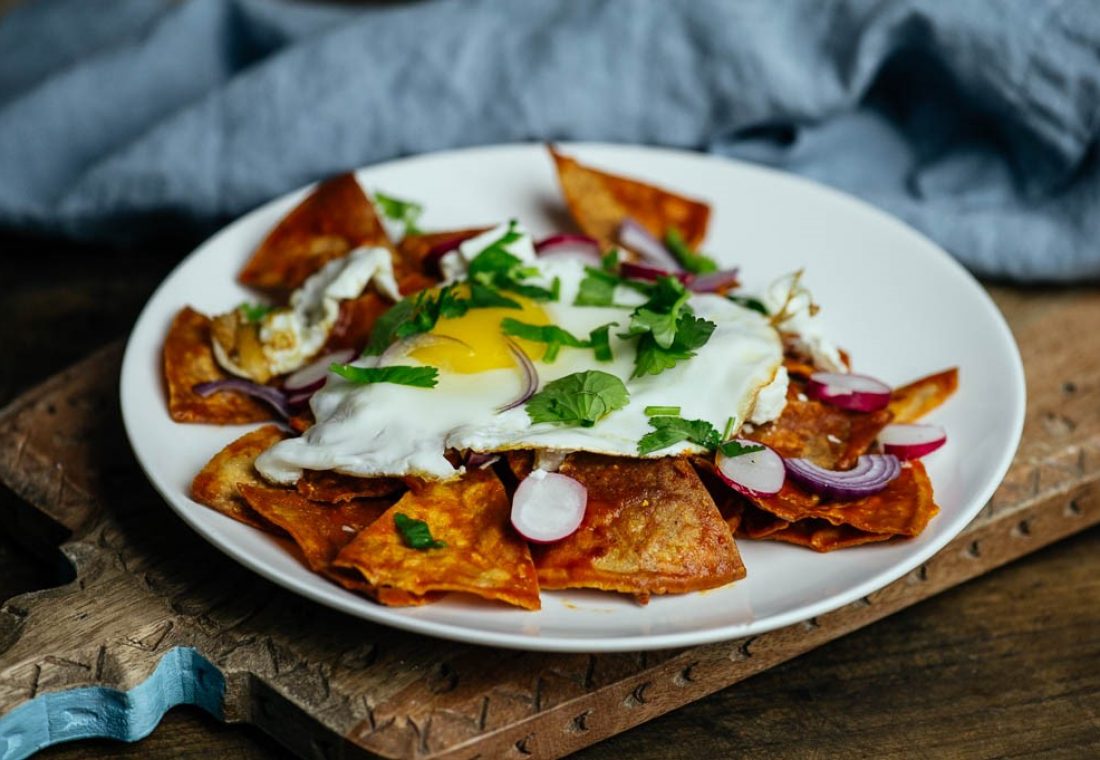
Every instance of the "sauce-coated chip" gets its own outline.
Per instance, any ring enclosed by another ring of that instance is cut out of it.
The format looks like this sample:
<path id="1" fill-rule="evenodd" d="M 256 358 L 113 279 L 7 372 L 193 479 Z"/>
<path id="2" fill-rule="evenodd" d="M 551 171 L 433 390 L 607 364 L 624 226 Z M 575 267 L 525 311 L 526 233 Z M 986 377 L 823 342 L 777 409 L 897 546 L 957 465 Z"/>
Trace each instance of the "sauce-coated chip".
<path id="1" fill-rule="evenodd" d="M 626 218 L 633 218 L 660 241 L 670 228 L 676 228 L 690 247 L 697 248 L 705 237 L 710 214 L 709 206 L 700 201 L 681 196 L 647 183 L 589 168 L 550 147 L 550 151 L 555 163 L 565 202 L 574 220 L 583 232 L 599 241 L 605 247 L 618 244 L 618 229 Z"/>
<path id="2" fill-rule="evenodd" d="M 803 489 L 788 479 L 778 494 L 770 496 L 754 496 L 748 498 L 756 507 L 783 521 L 794 524 L 802 520 L 821 520 L 833 526 L 848 526 L 861 532 L 891 536 L 917 536 L 939 510 L 933 500 L 932 487 L 922 462 L 914 461 L 903 464 L 900 475 L 877 494 L 852 500 L 824 499 Z M 750 528 L 751 523 L 746 520 L 746 535 L 755 532 L 761 537 L 758 530 Z"/>
<path id="3" fill-rule="evenodd" d="M 588 490 L 587 510 L 581 526 L 574 534 L 556 543 L 532 547 L 541 586 L 546 589 L 595 588 L 633 594 L 643 599 L 652 594 L 680 593 L 718 587 L 744 577 L 745 570 L 729 529 L 693 467 L 683 458 L 636 459 L 576 453 L 568 456 L 559 471 L 581 482 Z"/>
<path id="4" fill-rule="evenodd" d="M 891 395 L 891 400 L 888 408 L 894 415 L 893 422 L 906 423 L 914 422 L 942 404 L 956 391 L 958 383 L 958 371 L 956 367 L 945 371 L 927 376 L 894 390 Z"/>
<path id="5" fill-rule="evenodd" d="M 272 526 L 257 515 L 242 498 L 238 490 L 238 484 L 260 486 L 265 484 L 253 466 L 258 455 L 274 444 L 289 437 L 288 433 L 275 425 L 266 425 L 250 432 L 232 442 L 215 455 L 194 478 L 191 487 L 191 496 L 197 501 L 243 523 L 270 531 Z"/>
<path id="6" fill-rule="evenodd" d="M 342 551 L 335 562 L 335 566 L 357 570 L 371 584 L 402 590 L 415 595 L 444 591 L 463 592 L 529 609 L 540 609 L 539 592 L 535 570 L 527 544 L 510 525 L 510 504 L 503 485 L 491 469 L 481 470 L 473 469 L 456 481 L 417 483 L 389 510 Z M 411 547 L 397 525 L 406 519 L 426 523 L 432 540 L 443 543 L 442 547 L 418 549 Z"/>
<path id="7" fill-rule="evenodd" d="M 330 471 L 305 470 L 297 484 L 297 490 L 303 496 L 314 501 L 338 503 L 360 498 L 396 497 L 405 487 L 404 481 L 398 478 L 384 477 L 358 477 Z"/>
<path id="8" fill-rule="evenodd" d="M 215 393 L 203 398 L 192 389 L 198 383 L 227 379 L 228 375 L 216 362 L 211 345 L 211 319 L 187 306 L 175 316 L 166 338 L 163 351 L 163 365 L 170 417 L 177 422 L 220 424 L 241 424 L 272 420 L 275 414 L 265 404 L 241 393 L 227 391 Z"/>
<path id="9" fill-rule="evenodd" d="M 331 178 L 321 183 L 270 232 L 239 274 L 238 279 L 243 284 L 261 289 L 284 294 L 296 289 L 311 275 L 331 260 L 344 256 L 354 248 L 365 245 L 392 246 L 370 200 L 359 185 L 353 174 L 348 173 Z"/>

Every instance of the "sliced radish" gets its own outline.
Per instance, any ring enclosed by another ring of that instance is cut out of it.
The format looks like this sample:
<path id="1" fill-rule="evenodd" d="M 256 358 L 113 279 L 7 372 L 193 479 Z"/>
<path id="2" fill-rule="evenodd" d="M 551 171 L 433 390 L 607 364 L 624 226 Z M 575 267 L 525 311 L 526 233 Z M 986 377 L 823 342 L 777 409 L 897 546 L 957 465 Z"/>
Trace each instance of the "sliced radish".
<path id="1" fill-rule="evenodd" d="M 344 364 L 350 362 L 358 353 L 352 349 L 344 349 L 326 355 L 314 361 L 287 377 L 283 386 L 285 391 L 292 396 L 315 391 L 324 385 L 328 373 L 328 369 L 332 363 Z"/>
<path id="2" fill-rule="evenodd" d="M 890 454 L 880 455 L 860 455 L 855 467 L 850 470 L 842 471 L 827 470 L 805 459 L 793 458 L 784 461 L 790 477 L 807 489 L 819 495 L 843 500 L 859 498 L 877 493 L 883 489 L 901 473 L 901 467 L 898 458 Z"/>
<path id="3" fill-rule="evenodd" d="M 903 460 L 917 459 L 936 450 L 945 444 L 947 438 L 945 430 L 941 426 L 926 424 L 899 424 L 886 425 L 877 437 L 886 454 L 892 454 Z"/>
<path id="4" fill-rule="evenodd" d="M 761 450 L 729 457 L 719 452 L 716 458 L 717 469 L 721 477 L 731 488 L 747 496 L 763 496 L 778 493 L 784 484 L 786 472 L 783 460 L 775 451 L 765 445 Z M 740 445 L 753 447 L 762 445 L 750 440 L 742 439 L 735 439 Z"/>
<path id="5" fill-rule="evenodd" d="M 877 379 L 862 375 L 845 373 L 819 372 L 811 376 L 806 388 L 807 394 L 814 398 L 846 410 L 865 412 L 877 411 L 884 408 L 889 404 L 891 396 L 891 388 Z"/>
<path id="6" fill-rule="evenodd" d="M 518 485 L 513 498 L 511 516 L 512 525 L 526 540 L 536 543 L 549 543 L 561 540 L 573 534 L 582 523 L 587 507 L 587 490 L 580 482 L 565 475 L 536 469 Z"/>
<path id="7" fill-rule="evenodd" d="M 560 233 L 548 237 L 535 244 L 535 250 L 539 256 L 567 256 L 581 259 L 595 266 L 600 266 L 601 256 L 599 243 L 593 238 L 586 235 L 565 233 Z"/>

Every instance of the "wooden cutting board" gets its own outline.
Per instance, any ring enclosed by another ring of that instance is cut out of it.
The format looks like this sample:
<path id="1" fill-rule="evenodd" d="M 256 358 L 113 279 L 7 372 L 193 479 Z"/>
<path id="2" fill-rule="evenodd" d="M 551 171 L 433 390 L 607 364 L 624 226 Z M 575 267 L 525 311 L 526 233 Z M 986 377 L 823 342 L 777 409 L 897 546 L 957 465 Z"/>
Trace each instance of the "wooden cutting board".
<path id="1" fill-rule="evenodd" d="M 1082 345 L 1083 330 L 1100 322 L 1100 293 L 1049 294 L 1003 290 L 994 293 L 1018 337 L 1028 374 L 1029 404 L 1023 444 L 1005 482 L 969 528 L 928 563 L 881 591 L 827 615 L 763 635 L 689 649 L 602 655 L 561 655 L 497 650 L 420 637 L 344 616 L 283 591 L 227 559 L 191 533 L 157 497 L 135 464 L 121 429 L 116 400 L 120 345 L 111 346 L 21 397 L 0 413 L 0 477 L 22 500 L 0 501 L 2 527 L 26 542 L 50 548 L 59 543 L 75 569 L 72 583 L 15 598 L 0 608 L 0 760 L 13 760 L 54 742 L 90 736 L 136 739 L 150 732 L 165 709 L 180 702 L 198 705 L 222 720 L 252 722 L 303 757 L 559 757 L 720 689 L 1100 521 L 1100 353 Z"/>

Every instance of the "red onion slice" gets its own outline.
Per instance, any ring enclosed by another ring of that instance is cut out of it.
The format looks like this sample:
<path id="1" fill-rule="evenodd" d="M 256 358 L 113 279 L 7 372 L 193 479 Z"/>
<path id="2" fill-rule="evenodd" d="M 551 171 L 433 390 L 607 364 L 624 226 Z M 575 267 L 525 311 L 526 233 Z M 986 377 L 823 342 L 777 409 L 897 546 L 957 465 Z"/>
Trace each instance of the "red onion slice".
<path id="1" fill-rule="evenodd" d="M 534 364 L 518 345 L 510 338 L 506 337 L 505 341 L 523 375 L 521 392 L 515 399 L 497 408 L 496 412 L 501 413 L 515 408 L 526 402 L 538 389 L 539 381 L 537 370 Z"/>
<path id="2" fill-rule="evenodd" d="M 566 233 L 560 233 L 548 237 L 535 244 L 536 253 L 541 256 L 566 256 L 582 259 L 595 266 L 599 266 L 601 262 L 601 253 L 599 244 L 595 239 L 585 235 Z"/>
<path id="3" fill-rule="evenodd" d="M 288 395 L 295 395 L 315 391 L 325 384 L 328 373 L 328 368 L 334 363 L 344 364 L 350 361 L 356 356 L 357 352 L 352 349 L 344 349 L 326 355 L 289 375 L 284 382 L 283 386 Z"/>
<path id="4" fill-rule="evenodd" d="M 270 406 L 280 415 L 285 418 L 292 416 L 286 397 L 279 389 L 269 386 L 260 385 L 254 382 L 239 378 L 225 379 L 200 383 L 193 386 L 192 390 L 200 396 L 205 398 L 215 393 L 226 391 L 242 393 L 266 402 Z"/>
<path id="5" fill-rule="evenodd" d="M 862 412 L 870 412 L 885 408 L 889 404 L 891 396 L 891 388 L 877 379 L 862 375 L 845 373 L 819 372 L 811 376 L 806 388 L 807 394 L 814 398 L 846 410 Z"/>
<path id="6" fill-rule="evenodd" d="M 692 274 L 681 271 L 674 271 L 634 262 L 621 262 L 620 267 L 620 275 L 625 278 L 653 282 L 662 276 L 678 278 L 681 283 L 689 286 L 693 279 Z"/>
<path id="7" fill-rule="evenodd" d="M 639 223 L 633 219 L 628 217 L 621 223 L 618 233 L 619 243 L 640 255 L 648 264 L 671 272 L 680 271 L 681 267 L 679 263 L 661 242 Z"/>
<path id="8" fill-rule="evenodd" d="M 710 293 L 722 291 L 735 287 L 739 284 L 738 277 L 739 271 L 738 267 L 700 275 L 696 275 L 686 284 L 692 292 L 703 293 Z"/>
<path id="9" fill-rule="evenodd" d="M 791 478 L 807 489 L 822 496 L 843 500 L 859 498 L 877 493 L 882 490 L 900 474 L 901 466 L 898 458 L 892 454 L 860 456 L 855 467 L 846 471 L 833 471 L 822 468 L 805 459 L 795 458 L 785 460 L 786 469 Z"/>
<path id="10" fill-rule="evenodd" d="M 293 411 L 297 412 L 307 405 L 309 401 L 317 390 L 312 390 L 314 391 L 303 392 L 288 396 L 287 401 L 289 408 Z"/>
<path id="11" fill-rule="evenodd" d="M 903 460 L 917 459 L 938 449 L 945 444 L 947 437 L 945 430 L 941 426 L 926 424 L 899 424 L 886 425 L 880 433 L 878 439 L 886 453 L 894 455 Z"/>
<path id="12" fill-rule="evenodd" d="M 579 481 L 565 475 L 536 469 L 518 485 L 513 498 L 511 516 L 512 525 L 523 538 L 534 543 L 549 543 L 561 540 L 573 534 L 580 526 L 583 521 L 587 505 L 587 490 Z"/>
<path id="13" fill-rule="evenodd" d="M 765 446 L 762 450 L 731 457 L 727 457 L 720 452 L 716 455 L 716 465 L 720 476 L 729 486 L 743 495 L 752 496 L 764 496 L 779 493 L 787 475 L 783 460 L 772 448 Z M 762 445 L 750 440 L 742 439 L 734 439 L 743 446 L 758 446 Z"/>

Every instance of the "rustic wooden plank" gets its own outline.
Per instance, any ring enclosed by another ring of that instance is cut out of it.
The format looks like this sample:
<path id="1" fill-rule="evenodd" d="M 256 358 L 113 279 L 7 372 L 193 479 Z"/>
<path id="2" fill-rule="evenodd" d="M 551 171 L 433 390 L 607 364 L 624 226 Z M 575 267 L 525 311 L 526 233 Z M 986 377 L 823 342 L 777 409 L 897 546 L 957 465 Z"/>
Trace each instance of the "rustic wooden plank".
<path id="1" fill-rule="evenodd" d="M 672 652 L 590 656 L 501 652 L 403 634 L 348 618 L 293 597 L 241 569 L 180 528 L 131 464 L 113 406 L 118 349 L 111 349 L 20 399 L 0 418 L 0 473 L 5 481 L 73 534 L 62 549 L 76 567 L 76 580 L 65 586 L 12 599 L 0 615 L 0 716 L 37 695 L 81 685 L 108 684 L 125 690 L 143 681 L 172 646 L 194 647 L 226 676 L 225 719 L 255 724 L 301 755 L 353 753 L 356 748 L 391 757 L 438 757 L 558 755 L 587 745 L 766 669 L 1100 520 L 1100 363 L 1100 357 L 1080 350 L 1075 330 L 1100 318 L 1100 298 L 1089 292 L 1059 298 L 1002 293 L 1010 307 L 1028 369 L 1031 395 L 1024 443 L 1006 483 L 967 532 L 916 572 L 861 602 L 812 621 L 754 638 Z"/>

